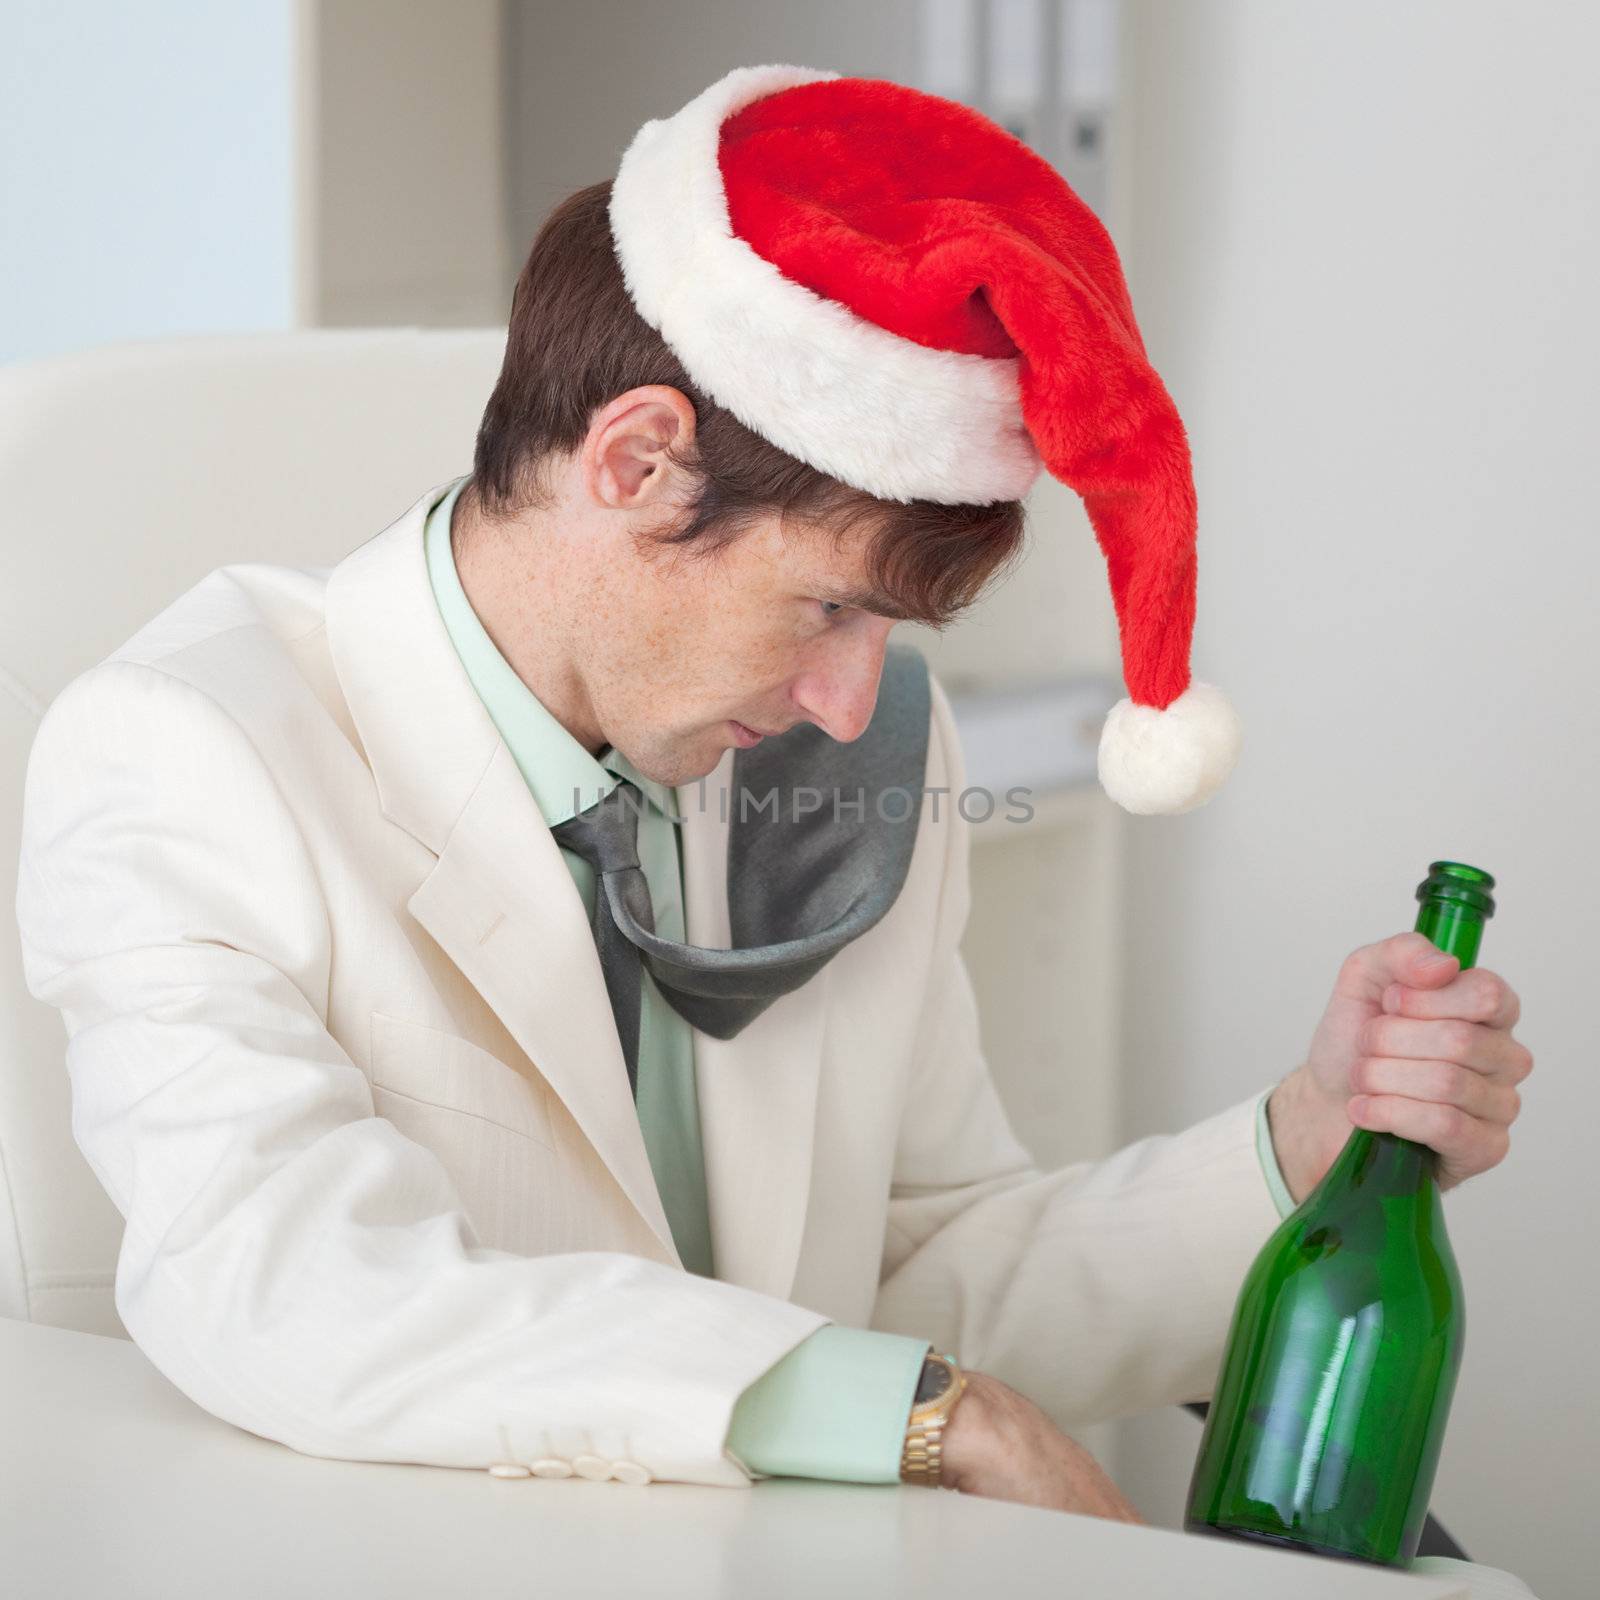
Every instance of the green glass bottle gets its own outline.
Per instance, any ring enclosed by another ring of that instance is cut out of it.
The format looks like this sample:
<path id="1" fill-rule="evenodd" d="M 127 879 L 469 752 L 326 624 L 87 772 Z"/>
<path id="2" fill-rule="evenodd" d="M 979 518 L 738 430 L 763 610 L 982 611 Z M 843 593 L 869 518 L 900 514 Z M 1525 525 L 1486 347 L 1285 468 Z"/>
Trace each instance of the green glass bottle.
<path id="1" fill-rule="evenodd" d="M 1465 1300 L 1446 1230 L 1432 1149 L 1391 1134 L 1356 1128 L 1320 1184 L 1275 1231 L 1249 1270 L 1241 1289 L 1190 1487 L 1185 1529 L 1399 1567 L 1410 1566 L 1425 1518 L 1463 1347 Z M 1421 906 L 1415 927 L 1468 968 L 1475 963 L 1485 922 L 1494 912 L 1492 876 L 1462 863 L 1435 861 L 1416 893 Z"/>

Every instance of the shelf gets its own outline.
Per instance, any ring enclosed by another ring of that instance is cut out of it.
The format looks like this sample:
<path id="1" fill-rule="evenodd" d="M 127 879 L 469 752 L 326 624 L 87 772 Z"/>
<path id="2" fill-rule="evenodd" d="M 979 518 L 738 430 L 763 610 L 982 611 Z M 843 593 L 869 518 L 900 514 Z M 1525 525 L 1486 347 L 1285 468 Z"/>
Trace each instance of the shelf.
<path id="1" fill-rule="evenodd" d="M 1021 837 L 1038 828 L 1079 824 L 1102 813 L 1105 801 L 1097 780 L 1097 746 L 1105 716 L 1122 694 L 1120 683 L 1107 676 L 1081 676 L 1047 680 L 999 688 L 949 692 L 949 699 L 963 748 L 967 789 L 987 791 L 994 800 L 991 814 L 979 821 L 989 802 L 972 796 L 963 811 L 973 821 L 975 841 L 994 842 Z M 1016 790 L 1027 791 L 1020 803 L 1006 798 Z M 1028 806 L 1032 817 L 1018 819 Z"/>

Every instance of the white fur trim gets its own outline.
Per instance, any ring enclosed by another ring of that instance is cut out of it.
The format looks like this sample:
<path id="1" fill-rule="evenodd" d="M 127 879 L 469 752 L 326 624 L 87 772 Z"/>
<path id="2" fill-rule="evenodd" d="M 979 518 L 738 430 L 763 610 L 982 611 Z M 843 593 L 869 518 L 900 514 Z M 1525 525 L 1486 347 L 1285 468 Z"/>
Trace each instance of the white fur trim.
<path id="1" fill-rule="evenodd" d="M 789 87 L 838 77 L 834 72 L 776 65 L 735 69 L 669 118 L 646 122 L 623 154 L 609 206 L 612 232 L 628 291 L 642 317 L 661 333 L 697 386 L 771 443 L 818 469 L 880 498 L 978 505 L 1023 497 L 1042 466 L 1019 410 L 1018 360 L 932 350 L 895 335 L 787 278 L 732 232 L 717 156 L 721 124 L 743 106 Z"/>
<path id="2" fill-rule="evenodd" d="M 1101 735 L 1098 759 L 1100 782 L 1110 797 L 1125 809 L 1136 814 L 1177 814 L 1196 808 L 1213 795 L 1234 767 L 1243 737 L 1239 719 L 1224 693 L 1216 686 L 1193 679 L 1186 691 L 1162 710 L 1124 698 L 1108 714 Z"/>

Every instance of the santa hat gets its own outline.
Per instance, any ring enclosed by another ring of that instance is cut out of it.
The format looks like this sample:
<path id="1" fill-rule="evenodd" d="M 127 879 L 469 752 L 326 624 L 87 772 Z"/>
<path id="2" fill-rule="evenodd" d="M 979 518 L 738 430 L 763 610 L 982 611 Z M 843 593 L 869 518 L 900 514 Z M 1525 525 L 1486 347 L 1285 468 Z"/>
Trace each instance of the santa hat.
<path id="1" fill-rule="evenodd" d="M 1103 226 L 1046 160 L 974 109 L 898 85 L 787 65 L 736 69 L 670 117 L 644 124 L 625 153 L 612 189 L 610 224 L 630 298 L 701 390 L 766 440 L 830 476 L 880 498 L 977 505 L 1023 497 L 1042 467 L 1080 494 L 1109 569 L 1128 695 L 1110 711 L 1099 742 L 1099 780 L 1113 799 L 1133 813 L 1179 813 L 1205 802 L 1230 772 L 1240 744 L 1239 722 L 1221 690 L 1191 678 L 1188 660 L 1194 618 L 1196 509 L 1187 439 L 1175 406 L 1146 357 L 1116 252 Z"/>

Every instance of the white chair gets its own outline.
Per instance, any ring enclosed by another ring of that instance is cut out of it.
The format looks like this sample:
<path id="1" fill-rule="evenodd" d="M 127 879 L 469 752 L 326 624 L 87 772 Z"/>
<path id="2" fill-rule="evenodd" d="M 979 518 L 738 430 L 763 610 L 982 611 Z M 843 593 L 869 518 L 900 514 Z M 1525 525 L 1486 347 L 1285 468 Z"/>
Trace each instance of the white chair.
<path id="1" fill-rule="evenodd" d="M 208 571 L 238 561 L 326 567 L 375 534 L 433 484 L 470 469 L 474 434 L 504 353 L 505 330 L 384 329 L 199 338 L 121 345 L 61 359 L 0 368 L 0 483 L 10 579 L 0 593 L 0 918 L 0 1316 L 125 1337 L 112 1292 L 123 1221 L 72 1140 L 64 1029 L 58 1013 L 34 1000 L 23 984 L 14 908 L 23 776 L 35 728 L 48 702 L 78 673 L 101 660 Z"/>

